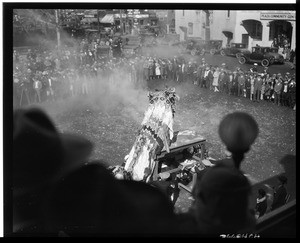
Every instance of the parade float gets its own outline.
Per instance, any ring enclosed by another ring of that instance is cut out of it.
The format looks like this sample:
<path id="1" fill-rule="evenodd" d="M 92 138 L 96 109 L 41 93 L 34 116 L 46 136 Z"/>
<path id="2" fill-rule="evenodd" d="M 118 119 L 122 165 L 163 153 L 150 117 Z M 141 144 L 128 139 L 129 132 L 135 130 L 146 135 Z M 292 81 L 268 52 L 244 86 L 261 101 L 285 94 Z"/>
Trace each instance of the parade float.
<path id="1" fill-rule="evenodd" d="M 175 109 L 176 102 L 180 99 L 176 93 L 174 88 L 165 88 L 164 90 L 151 92 L 148 93 L 149 101 L 149 105 L 144 115 L 144 117 L 134 143 L 129 153 L 125 157 L 124 164 L 110 168 L 117 179 L 125 179 L 148 182 L 155 181 L 161 178 L 160 174 L 166 172 L 187 179 L 186 185 L 181 184 L 184 188 L 190 181 L 193 185 L 195 181 L 196 169 L 201 170 L 208 166 L 213 166 L 207 158 L 207 152 L 205 146 L 206 140 L 195 132 L 186 130 L 177 132 L 173 130 L 174 123 Z M 186 187 L 189 192 L 190 188 Z"/>

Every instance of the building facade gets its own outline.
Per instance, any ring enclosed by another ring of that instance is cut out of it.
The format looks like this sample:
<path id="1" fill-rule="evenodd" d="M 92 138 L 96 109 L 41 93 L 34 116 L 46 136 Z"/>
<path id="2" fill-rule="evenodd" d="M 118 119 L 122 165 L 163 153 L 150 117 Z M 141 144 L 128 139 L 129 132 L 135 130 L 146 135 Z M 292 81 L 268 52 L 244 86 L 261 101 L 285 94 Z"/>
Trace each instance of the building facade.
<path id="1" fill-rule="evenodd" d="M 180 35 L 180 39 L 181 41 L 185 40 L 189 38 L 197 38 L 205 40 L 208 40 L 210 36 L 209 34 L 209 30 L 210 22 L 208 16 L 208 11 L 200 10 L 175 10 L 175 29 L 176 33 Z"/>
<path id="2" fill-rule="evenodd" d="M 276 11 L 272 10 L 268 11 L 263 10 L 259 11 L 249 10 L 250 11 L 216 10 L 212 10 L 210 18 L 210 29 L 211 39 L 218 39 L 223 40 L 223 47 L 232 42 L 237 43 L 245 43 L 249 49 L 254 46 L 258 45 L 263 46 L 271 46 L 273 40 L 279 36 L 285 35 L 289 41 L 291 49 L 295 50 L 296 42 L 296 11 Z"/>

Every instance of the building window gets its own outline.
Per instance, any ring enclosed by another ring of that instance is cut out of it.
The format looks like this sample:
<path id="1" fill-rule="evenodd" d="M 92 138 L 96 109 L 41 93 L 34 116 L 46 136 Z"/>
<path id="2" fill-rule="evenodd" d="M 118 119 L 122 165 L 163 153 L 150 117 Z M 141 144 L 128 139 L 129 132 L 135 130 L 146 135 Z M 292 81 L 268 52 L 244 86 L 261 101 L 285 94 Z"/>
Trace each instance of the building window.
<path id="1" fill-rule="evenodd" d="M 227 13 L 227 18 L 230 18 L 230 10 L 228 10 Z"/>
<path id="2" fill-rule="evenodd" d="M 188 25 L 188 33 L 189 35 L 193 35 L 193 23 L 189 22 Z"/>
<path id="3" fill-rule="evenodd" d="M 255 22 L 253 25 L 253 27 L 251 35 L 253 39 L 262 40 L 262 24 L 259 22 Z"/>
<path id="4" fill-rule="evenodd" d="M 184 14 L 184 10 L 183 9 L 182 15 L 184 16 L 185 12 Z"/>

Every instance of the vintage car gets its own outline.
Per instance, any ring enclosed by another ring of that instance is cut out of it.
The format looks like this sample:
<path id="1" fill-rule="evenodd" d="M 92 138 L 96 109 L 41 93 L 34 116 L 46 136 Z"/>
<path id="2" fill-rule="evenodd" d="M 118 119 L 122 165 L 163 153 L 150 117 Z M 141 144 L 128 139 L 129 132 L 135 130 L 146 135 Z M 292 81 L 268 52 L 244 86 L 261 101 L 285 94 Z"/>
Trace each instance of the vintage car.
<path id="1" fill-rule="evenodd" d="M 242 64 L 248 63 L 252 63 L 254 62 L 259 63 L 263 66 L 266 67 L 274 63 L 275 61 L 274 55 L 273 55 L 269 52 L 268 52 L 266 48 L 258 46 L 254 46 L 256 47 L 252 47 L 252 52 L 249 51 L 241 53 L 238 59 L 239 63 Z"/>
<path id="2" fill-rule="evenodd" d="M 274 63 L 283 64 L 284 64 L 284 59 L 283 55 L 279 54 L 278 52 L 278 48 L 274 47 L 262 47 L 264 53 L 265 52 L 266 52 L 273 56 L 274 56 Z M 271 64 L 273 64 L 272 62 Z"/>
<path id="3" fill-rule="evenodd" d="M 224 56 L 234 56 L 238 58 L 239 58 L 241 52 L 248 51 L 247 47 L 246 49 L 246 44 L 242 43 L 231 43 L 231 45 L 225 48 L 222 48 L 222 50 L 220 52 L 221 55 Z"/>
<path id="4" fill-rule="evenodd" d="M 220 52 L 222 45 L 222 40 L 208 40 L 210 41 L 201 40 L 201 41 L 197 43 L 198 44 L 193 47 L 195 48 L 192 48 L 191 53 L 192 56 L 199 55 L 203 55 L 208 52 L 212 55 L 216 54 L 216 53 Z"/>

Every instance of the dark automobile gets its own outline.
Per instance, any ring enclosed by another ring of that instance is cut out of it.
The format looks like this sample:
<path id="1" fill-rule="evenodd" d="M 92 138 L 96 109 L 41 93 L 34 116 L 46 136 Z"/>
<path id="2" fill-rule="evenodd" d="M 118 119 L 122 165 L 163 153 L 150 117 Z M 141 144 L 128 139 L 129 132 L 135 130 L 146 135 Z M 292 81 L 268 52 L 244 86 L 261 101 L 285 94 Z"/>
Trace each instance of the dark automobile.
<path id="1" fill-rule="evenodd" d="M 211 53 L 209 54 L 213 55 L 220 52 L 222 47 L 222 40 L 210 40 L 208 41 L 207 41 L 205 46 L 204 47 L 205 51 Z"/>
<path id="2" fill-rule="evenodd" d="M 262 47 L 264 51 L 264 52 L 268 52 L 270 55 L 274 56 L 274 63 L 284 64 L 284 59 L 283 55 L 282 55 L 278 53 L 278 48 L 274 47 Z M 271 64 L 273 64 L 272 62 Z"/>
<path id="3" fill-rule="evenodd" d="M 191 55 L 195 56 L 196 55 L 203 55 L 207 52 L 208 52 L 212 55 L 216 54 L 216 53 L 220 52 L 220 51 L 222 47 L 222 40 L 212 40 L 206 41 L 202 40 L 202 41 L 197 43 L 191 51 Z"/>
<path id="4" fill-rule="evenodd" d="M 275 60 L 274 55 L 273 55 L 269 52 L 268 52 L 266 48 L 258 46 L 254 47 L 252 47 L 252 52 L 249 51 L 241 53 L 239 58 L 238 59 L 238 60 L 240 64 L 251 63 L 255 62 L 259 63 L 263 66 L 266 67 L 274 63 Z"/>
<path id="5" fill-rule="evenodd" d="M 227 47 L 222 49 L 220 52 L 221 55 L 224 56 L 234 56 L 238 58 L 239 58 L 241 52 L 246 52 L 249 50 L 246 48 L 246 44 L 242 43 L 231 43 L 231 45 Z"/>

